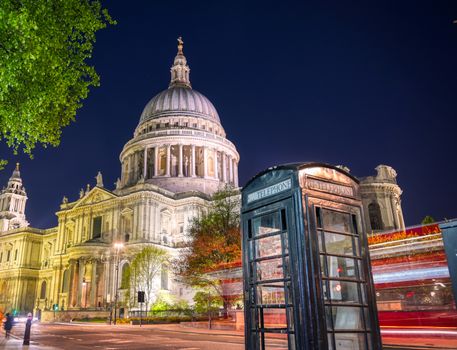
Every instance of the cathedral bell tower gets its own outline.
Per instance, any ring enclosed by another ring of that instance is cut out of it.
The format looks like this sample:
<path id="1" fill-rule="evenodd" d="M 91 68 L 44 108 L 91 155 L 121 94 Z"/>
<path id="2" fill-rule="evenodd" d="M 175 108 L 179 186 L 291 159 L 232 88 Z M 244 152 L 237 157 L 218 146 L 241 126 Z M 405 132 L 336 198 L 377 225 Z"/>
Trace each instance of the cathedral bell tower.
<path id="1" fill-rule="evenodd" d="M 8 182 L 7 187 L 0 192 L 0 233 L 13 229 L 25 227 L 29 225 L 25 217 L 25 207 L 27 199 L 27 195 L 20 176 L 19 163 L 17 163 L 14 171 Z"/>

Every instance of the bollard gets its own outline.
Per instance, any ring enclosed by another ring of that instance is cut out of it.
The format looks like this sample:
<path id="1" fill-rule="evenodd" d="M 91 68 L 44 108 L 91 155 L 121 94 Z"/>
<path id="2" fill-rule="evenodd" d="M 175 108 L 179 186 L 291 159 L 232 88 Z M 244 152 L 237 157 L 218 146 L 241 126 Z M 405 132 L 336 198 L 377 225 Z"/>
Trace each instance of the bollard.
<path id="1" fill-rule="evenodd" d="M 33 318 L 31 313 L 28 313 L 27 318 L 25 329 L 23 344 L 24 345 L 30 345 L 30 335 L 31 331 L 32 319 Z"/>

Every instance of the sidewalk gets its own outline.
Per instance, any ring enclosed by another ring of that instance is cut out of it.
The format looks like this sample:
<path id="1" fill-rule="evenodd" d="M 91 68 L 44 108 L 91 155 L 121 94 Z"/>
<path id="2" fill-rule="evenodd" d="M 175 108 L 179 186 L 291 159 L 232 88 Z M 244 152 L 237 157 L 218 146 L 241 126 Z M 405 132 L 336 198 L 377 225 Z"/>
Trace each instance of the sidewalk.
<path id="1" fill-rule="evenodd" d="M 11 335 L 9 339 L 5 339 L 3 333 L 2 336 L 0 340 L 0 349 L 6 349 L 10 350 L 17 349 L 41 350 L 52 350 L 56 348 L 40 346 L 34 342 L 32 341 L 31 341 L 29 346 L 24 346 L 23 343 L 23 339 L 18 337 L 14 335 Z"/>

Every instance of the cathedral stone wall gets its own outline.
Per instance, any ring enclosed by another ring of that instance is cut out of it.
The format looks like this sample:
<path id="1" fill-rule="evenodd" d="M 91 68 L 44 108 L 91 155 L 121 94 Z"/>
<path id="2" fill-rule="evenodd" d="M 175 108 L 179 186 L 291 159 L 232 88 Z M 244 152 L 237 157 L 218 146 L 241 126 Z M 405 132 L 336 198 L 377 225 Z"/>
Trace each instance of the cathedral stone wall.
<path id="1" fill-rule="evenodd" d="M 397 174 L 395 170 L 391 167 L 386 165 L 379 165 L 376 169 L 377 175 L 361 178 L 360 188 L 364 210 L 365 220 L 367 224 L 368 233 L 373 233 L 391 230 L 401 230 L 405 228 L 404 220 L 401 205 L 401 198 L 402 190 L 398 185 L 396 180 Z"/>

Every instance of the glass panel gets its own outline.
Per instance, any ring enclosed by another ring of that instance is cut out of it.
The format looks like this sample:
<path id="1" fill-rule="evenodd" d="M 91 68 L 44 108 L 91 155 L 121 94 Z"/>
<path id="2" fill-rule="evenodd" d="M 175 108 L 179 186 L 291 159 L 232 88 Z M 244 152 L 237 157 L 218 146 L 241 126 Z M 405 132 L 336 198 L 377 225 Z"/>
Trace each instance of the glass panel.
<path id="1" fill-rule="evenodd" d="M 289 330 L 293 331 L 294 329 L 294 320 L 293 307 L 289 307 L 291 308 L 287 308 L 288 322 L 289 322 L 288 325 Z"/>
<path id="2" fill-rule="evenodd" d="M 350 214 L 325 209 L 321 209 L 322 212 L 321 217 L 322 225 L 324 229 L 348 233 L 354 233 L 352 222 Z"/>
<path id="3" fill-rule="evenodd" d="M 360 284 L 361 291 L 362 301 L 363 304 L 367 304 L 366 291 L 366 284 L 364 283 L 362 284 Z"/>
<path id="4" fill-rule="evenodd" d="M 333 322 L 332 311 L 331 307 L 325 307 L 326 320 L 327 330 L 329 331 L 333 331 L 333 326 L 334 328 Z"/>
<path id="5" fill-rule="evenodd" d="M 259 311 L 259 320 L 263 312 L 263 316 L 264 328 L 287 328 L 286 310 L 285 309 L 275 308 L 260 308 Z"/>
<path id="6" fill-rule="evenodd" d="M 366 348 L 365 338 L 365 334 L 347 333 L 335 333 L 335 350 L 365 350 Z"/>
<path id="7" fill-rule="evenodd" d="M 278 350 L 283 349 L 281 350 L 286 350 L 288 349 L 287 338 L 287 334 L 267 334 L 269 333 L 265 334 L 265 339 L 264 343 L 265 345 L 265 350 Z"/>
<path id="8" fill-rule="evenodd" d="M 274 284 L 262 285 L 257 286 L 257 292 L 258 297 L 257 301 L 259 305 L 266 304 L 285 304 L 285 300 L 284 283 L 279 282 Z"/>
<path id="9" fill-rule="evenodd" d="M 340 281 L 329 281 L 330 287 L 331 301 L 344 302 L 360 303 L 358 291 L 358 283 L 354 282 Z"/>
<path id="10" fill-rule="evenodd" d="M 364 308 L 365 324 L 365 326 L 367 330 L 371 330 L 370 313 L 368 308 Z"/>
<path id="11" fill-rule="evenodd" d="M 328 301 L 329 300 L 328 287 L 328 282 L 327 280 L 323 280 L 322 283 L 322 287 L 324 299 L 324 301 Z"/>
<path id="12" fill-rule="evenodd" d="M 353 237 L 339 234 L 324 232 L 325 240 L 325 249 L 328 254 L 334 254 L 355 256 L 359 256 L 357 240 L 353 240 Z M 356 250 L 354 248 L 353 241 L 354 241 Z"/>
<path id="13" fill-rule="evenodd" d="M 279 212 L 275 212 L 253 219 L 254 236 L 257 236 L 278 231 L 280 231 L 280 219 Z"/>
<path id="14" fill-rule="evenodd" d="M 371 333 L 367 333 L 366 336 L 367 334 L 368 346 L 368 350 L 372 350 L 373 348 L 373 340 L 372 340 L 373 338 Z"/>
<path id="15" fill-rule="evenodd" d="M 328 275 L 323 273 L 324 277 L 325 276 L 336 278 L 340 277 L 347 278 L 357 278 L 355 267 L 358 263 L 360 267 L 360 262 L 355 259 L 338 257 L 330 256 L 326 256 L 327 264 L 327 271 Z M 321 263 L 325 260 L 325 256 L 321 256 Z"/>
<path id="16" fill-rule="evenodd" d="M 322 231 L 318 231 L 317 233 L 319 246 L 319 251 L 321 252 L 325 252 L 323 244 L 323 233 Z"/>
<path id="17" fill-rule="evenodd" d="M 335 330 L 364 330 L 362 314 L 362 308 L 358 307 L 334 306 L 332 307 L 326 306 L 327 324 L 327 328 L 331 330 L 331 322 L 333 322 L 333 326 Z"/>
<path id="18" fill-rule="evenodd" d="M 320 261 L 321 273 L 323 276 L 327 276 L 326 263 L 325 265 L 326 257 L 323 255 L 320 256 Z"/>
<path id="19" fill-rule="evenodd" d="M 257 271 L 257 281 L 276 279 L 280 279 L 284 278 L 283 269 L 283 265 L 282 258 L 274 258 L 276 259 L 265 260 L 256 262 L 257 266 L 256 265 Z"/>
<path id="20" fill-rule="evenodd" d="M 258 258 L 282 254 L 281 247 L 281 235 L 280 234 L 271 236 L 252 241 L 252 243 L 255 247 L 254 252 L 255 250 L 255 258 Z"/>
<path id="21" fill-rule="evenodd" d="M 295 350 L 296 349 L 295 342 L 295 335 L 293 334 L 289 334 L 289 348 L 287 349 L 291 350 Z"/>
<path id="22" fill-rule="evenodd" d="M 334 349 L 333 338 L 333 333 L 329 333 L 328 336 L 328 349 L 330 350 Z"/>

